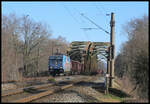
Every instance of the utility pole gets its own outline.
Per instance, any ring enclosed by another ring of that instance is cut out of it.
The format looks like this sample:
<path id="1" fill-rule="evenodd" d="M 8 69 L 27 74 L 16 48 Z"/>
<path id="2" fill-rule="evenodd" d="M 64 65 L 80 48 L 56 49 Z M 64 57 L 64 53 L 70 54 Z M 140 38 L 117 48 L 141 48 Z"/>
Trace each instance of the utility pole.
<path id="1" fill-rule="evenodd" d="M 110 56 L 111 54 L 110 59 L 111 57 L 110 62 L 110 84 L 109 82 L 110 87 L 115 87 L 113 86 L 114 82 L 114 61 L 115 51 L 114 38 L 114 29 L 115 23 L 114 18 L 114 14 L 112 11 L 111 15 L 110 28 L 111 26 L 110 35 Z"/>

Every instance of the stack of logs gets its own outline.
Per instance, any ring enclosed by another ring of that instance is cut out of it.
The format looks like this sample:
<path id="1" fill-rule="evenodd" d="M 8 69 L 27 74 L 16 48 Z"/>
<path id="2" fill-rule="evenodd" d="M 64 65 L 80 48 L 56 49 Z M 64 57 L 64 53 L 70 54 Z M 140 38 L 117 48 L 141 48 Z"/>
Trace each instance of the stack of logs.
<path id="1" fill-rule="evenodd" d="M 108 57 L 107 52 L 108 48 L 110 45 L 110 43 L 108 42 L 98 42 L 82 41 L 75 41 L 71 43 L 67 51 L 67 55 L 70 56 L 71 60 L 75 60 L 81 62 L 84 66 L 82 70 L 83 73 L 90 73 L 96 71 L 98 68 L 98 55 L 102 55 L 104 59 L 107 59 L 107 55 Z"/>

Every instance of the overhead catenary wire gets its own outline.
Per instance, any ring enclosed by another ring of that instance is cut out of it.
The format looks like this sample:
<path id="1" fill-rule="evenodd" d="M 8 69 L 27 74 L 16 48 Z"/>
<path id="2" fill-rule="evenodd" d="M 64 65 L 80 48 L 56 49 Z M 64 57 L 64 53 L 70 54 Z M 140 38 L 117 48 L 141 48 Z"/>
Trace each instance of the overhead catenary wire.
<path id="1" fill-rule="evenodd" d="M 104 31 L 106 33 L 110 35 L 110 33 L 98 25 L 87 17 L 82 13 L 81 14 L 82 16 L 88 20 L 95 25 L 100 29 Z"/>
<path id="2" fill-rule="evenodd" d="M 108 13 L 107 12 L 103 5 L 101 4 L 99 5 L 99 3 L 96 3 L 95 5 L 98 10 L 99 10 L 101 9 L 99 8 L 100 6 L 102 10 L 103 9 L 102 11 L 105 16 L 106 14 L 104 13 Z"/>
<path id="3" fill-rule="evenodd" d="M 93 4 L 96 8 L 98 11 L 101 11 L 99 12 L 105 15 L 105 13 L 101 10 L 100 9 L 96 4 Z"/>
<path id="4" fill-rule="evenodd" d="M 80 27 L 81 25 L 81 24 L 72 14 L 68 7 L 64 4 L 63 5 L 63 6 L 67 11 L 69 14 L 75 21 Z M 88 40 L 89 40 L 89 38 L 87 34 L 86 35 L 85 30 L 83 30 L 83 32 Z"/>
<path id="5" fill-rule="evenodd" d="M 97 29 L 99 28 L 79 28 L 85 30 L 85 31 L 88 30 Z"/>
<path id="6" fill-rule="evenodd" d="M 66 5 L 63 4 L 63 7 L 67 10 L 68 14 L 72 17 L 77 24 L 79 27 L 80 25 L 80 24 L 76 18 L 71 14 L 71 12 Z"/>
<path id="7" fill-rule="evenodd" d="M 107 22 L 108 20 L 107 16 L 108 16 L 107 12 L 101 4 L 100 8 L 101 6 L 101 10 L 98 5 L 99 4 L 93 4 L 96 8 L 96 9 L 102 13 L 106 18 Z M 102 11 L 102 9 L 103 9 L 103 10 Z M 110 15 L 110 14 L 109 13 L 109 15 Z"/>
<path id="8" fill-rule="evenodd" d="M 84 34 L 88 37 L 88 35 L 87 30 L 98 29 L 96 28 L 79 28 L 83 30 Z M 77 8 L 74 8 L 75 10 L 79 15 L 81 18 L 80 14 L 81 14 Z M 93 38 L 90 37 L 90 38 L 93 42 Z M 79 19 L 83 22 L 82 18 Z M 88 40 L 89 40 L 89 39 L 88 38 Z"/>
<path id="9" fill-rule="evenodd" d="M 68 11 L 69 15 L 78 23 L 80 24 L 78 21 L 72 14 L 68 7 L 64 4 L 63 3 L 64 8 Z"/>

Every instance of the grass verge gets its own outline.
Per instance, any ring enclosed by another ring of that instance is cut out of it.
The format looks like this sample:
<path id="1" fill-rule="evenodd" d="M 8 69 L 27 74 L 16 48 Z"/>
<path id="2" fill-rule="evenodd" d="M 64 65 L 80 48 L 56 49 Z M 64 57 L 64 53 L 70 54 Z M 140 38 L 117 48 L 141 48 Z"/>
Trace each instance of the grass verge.
<path id="1" fill-rule="evenodd" d="M 48 79 L 48 82 L 55 82 L 57 81 L 53 78 Z"/>

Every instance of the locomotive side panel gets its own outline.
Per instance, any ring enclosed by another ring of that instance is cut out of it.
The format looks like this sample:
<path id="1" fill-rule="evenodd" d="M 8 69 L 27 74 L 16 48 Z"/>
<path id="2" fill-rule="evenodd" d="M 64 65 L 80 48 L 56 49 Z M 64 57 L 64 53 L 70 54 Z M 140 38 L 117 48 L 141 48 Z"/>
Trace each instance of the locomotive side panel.
<path id="1" fill-rule="evenodd" d="M 69 72 L 71 67 L 70 62 L 70 58 L 68 56 L 64 56 L 63 59 L 63 63 L 64 69 L 63 67 L 64 71 L 65 72 Z"/>

